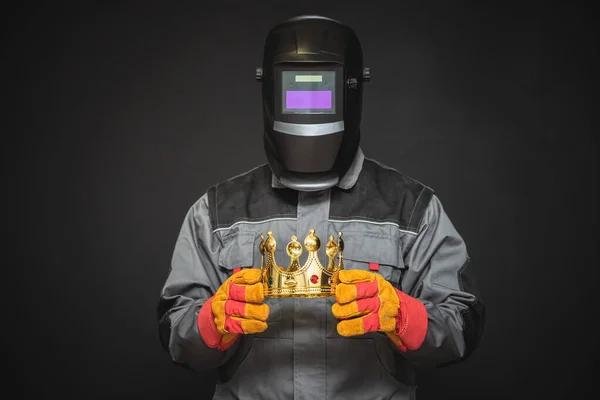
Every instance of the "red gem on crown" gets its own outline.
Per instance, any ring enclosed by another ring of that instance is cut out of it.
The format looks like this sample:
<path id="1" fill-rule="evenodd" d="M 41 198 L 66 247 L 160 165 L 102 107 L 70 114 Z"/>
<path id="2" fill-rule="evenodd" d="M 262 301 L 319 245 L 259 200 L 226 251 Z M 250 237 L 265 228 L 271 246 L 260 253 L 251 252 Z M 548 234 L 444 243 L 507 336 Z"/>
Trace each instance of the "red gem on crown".
<path id="1" fill-rule="evenodd" d="M 317 283 L 319 279 L 317 275 L 312 275 L 310 279 L 310 281 L 314 284 L 316 284 Z"/>

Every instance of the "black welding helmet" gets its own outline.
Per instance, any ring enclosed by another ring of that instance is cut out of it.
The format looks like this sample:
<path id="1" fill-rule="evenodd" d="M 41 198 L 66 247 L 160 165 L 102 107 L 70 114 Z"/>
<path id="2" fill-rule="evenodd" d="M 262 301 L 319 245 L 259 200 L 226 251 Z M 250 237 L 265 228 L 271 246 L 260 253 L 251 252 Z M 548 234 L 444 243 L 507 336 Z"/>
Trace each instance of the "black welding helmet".
<path id="1" fill-rule="evenodd" d="M 275 26 L 269 32 L 265 43 L 263 64 L 256 72 L 256 79 L 262 82 L 262 93 L 264 124 L 264 144 L 268 162 L 275 176 L 284 186 L 301 191 L 314 191 L 326 189 L 336 185 L 352 164 L 359 145 L 363 82 L 370 79 L 369 68 L 363 68 L 362 48 L 354 31 L 340 22 L 320 16 L 301 16 L 293 18 Z"/>

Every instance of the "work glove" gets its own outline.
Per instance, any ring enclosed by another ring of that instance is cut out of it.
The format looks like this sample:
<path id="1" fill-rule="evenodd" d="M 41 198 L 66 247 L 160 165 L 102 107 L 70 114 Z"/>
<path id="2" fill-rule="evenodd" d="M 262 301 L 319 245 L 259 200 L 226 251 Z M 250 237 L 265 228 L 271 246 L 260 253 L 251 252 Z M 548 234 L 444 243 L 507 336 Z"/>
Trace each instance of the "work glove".
<path id="1" fill-rule="evenodd" d="M 427 312 L 423 304 L 418 300 L 400 291 L 378 274 L 362 270 L 340 270 L 339 275 L 339 282 L 336 286 L 335 293 L 336 300 L 332 307 L 332 313 L 338 319 L 337 330 L 340 335 L 346 337 L 362 335 L 368 332 L 384 332 L 402 352 L 419 348 L 424 341 L 428 323 Z"/>
<path id="2" fill-rule="evenodd" d="M 198 317 L 198 329 L 204 341 L 209 347 L 225 350 L 231 346 L 237 340 L 240 335 L 259 333 L 267 329 L 267 319 L 269 315 L 269 306 L 264 303 L 264 287 L 260 269 L 243 269 L 228 278 L 211 298 L 209 298 L 201 308 Z"/>

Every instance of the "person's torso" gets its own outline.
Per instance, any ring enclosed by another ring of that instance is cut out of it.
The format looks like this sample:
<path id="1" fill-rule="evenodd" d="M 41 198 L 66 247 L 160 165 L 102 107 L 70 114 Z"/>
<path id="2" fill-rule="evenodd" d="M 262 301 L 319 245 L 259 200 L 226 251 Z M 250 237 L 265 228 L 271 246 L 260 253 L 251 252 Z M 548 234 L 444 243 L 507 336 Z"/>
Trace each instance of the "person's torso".
<path id="1" fill-rule="evenodd" d="M 344 268 L 370 270 L 381 275 L 398 288 L 405 272 L 404 256 L 416 238 L 418 226 L 432 193 L 430 189 L 396 171 L 385 168 L 371 160 L 365 159 L 363 168 L 355 185 L 347 191 L 336 187 L 326 191 L 307 193 L 271 187 L 271 170 L 266 165 L 212 187 L 208 192 L 212 225 L 223 246 L 219 260 L 219 274 L 224 281 L 236 268 L 261 267 L 261 255 L 259 251 L 260 235 L 271 231 L 277 242 L 276 262 L 285 268 L 291 261 L 284 248 L 294 235 L 301 244 L 312 228 L 321 240 L 320 260 L 326 266 L 325 246 L 330 236 L 342 231 L 344 243 Z M 415 389 L 414 370 L 383 333 L 372 333 L 350 338 L 340 336 L 336 330 L 337 321 L 330 310 L 335 297 L 324 299 L 265 299 L 270 308 L 267 331 L 259 334 L 242 336 L 239 350 L 220 370 L 220 381 L 216 387 L 215 399 L 345 399 L 413 399 Z M 304 250 L 300 264 L 307 258 Z"/>

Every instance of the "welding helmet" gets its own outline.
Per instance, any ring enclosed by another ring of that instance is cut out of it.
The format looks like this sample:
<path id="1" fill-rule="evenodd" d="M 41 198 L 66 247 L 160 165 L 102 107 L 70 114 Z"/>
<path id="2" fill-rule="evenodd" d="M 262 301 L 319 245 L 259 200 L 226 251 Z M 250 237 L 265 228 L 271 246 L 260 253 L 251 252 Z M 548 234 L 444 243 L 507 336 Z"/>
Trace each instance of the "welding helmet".
<path id="1" fill-rule="evenodd" d="M 264 146 L 269 166 L 279 182 L 289 188 L 301 191 L 319 191 L 335 186 L 348 170 L 353 161 L 359 146 L 363 82 L 370 81 L 370 69 L 364 68 L 360 42 L 352 29 L 338 21 L 320 16 L 298 16 L 272 27 L 268 34 L 264 46 L 263 66 L 256 69 L 256 79 L 262 83 L 262 95 L 264 130 Z"/>

